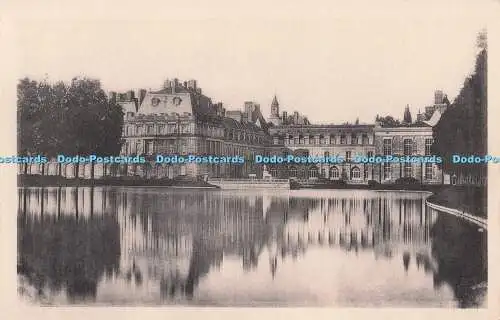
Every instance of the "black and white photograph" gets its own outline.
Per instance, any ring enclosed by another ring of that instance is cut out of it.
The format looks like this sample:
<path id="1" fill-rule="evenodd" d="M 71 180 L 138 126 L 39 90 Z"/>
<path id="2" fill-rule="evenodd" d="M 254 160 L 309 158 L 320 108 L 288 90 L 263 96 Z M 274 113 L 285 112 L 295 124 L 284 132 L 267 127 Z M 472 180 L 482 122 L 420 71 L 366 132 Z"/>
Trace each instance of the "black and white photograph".
<path id="1" fill-rule="evenodd" d="M 495 139 L 488 131 L 488 72 L 489 14 L 500 6 L 497 1 L 356 1 L 311 1 L 199 2 L 153 1 L 90 3 L 82 9 L 54 5 L 35 2 L 27 14 L 12 14 L 16 57 L 15 74 L 16 106 L 3 106 L 16 113 L 16 151 L 0 153 L 0 167 L 16 172 L 16 208 L 7 213 L 16 217 L 15 250 L 16 280 L 17 298 L 23 305 L 60 307 L 279 308 L 424 308 L 485 310 L 493 307 L 488 272 L 488 200 L 497 193 L 488 188 L 492 168 L 500 165 L 500 156 L 487 147 Z"/>

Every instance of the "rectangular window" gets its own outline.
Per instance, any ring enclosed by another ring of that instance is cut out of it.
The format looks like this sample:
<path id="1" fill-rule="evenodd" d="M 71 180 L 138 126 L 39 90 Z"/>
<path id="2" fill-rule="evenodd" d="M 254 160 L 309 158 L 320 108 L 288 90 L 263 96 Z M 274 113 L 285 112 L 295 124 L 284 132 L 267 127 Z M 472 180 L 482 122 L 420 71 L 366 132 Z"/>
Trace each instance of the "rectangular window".
<path id="1" fill-rule="evenodd" d="M 346 144 L 346 136 L 345 135 L 341 135 L 340 140 L 340 144 Z"/>
<path id="2" fill-rule="evenodd" d="M 146 148 L 145 153 L 149 155 L 153 154 L 154 150 L 154 142 L 152 141 L 147 141 L 145 146 Z"/>
<path id="3" fill-rule="evenodd" d="M 391 164 L 386 162 L 383 166 L 383 178 L 386 179 L 386 180 L 391 178 Z"/>
<path id="4" fill-rule="evenodd" d="M 367 154 L 368 157 L 373 157 L 374 154 L 373 151 L 368 151 Z"/>
<path id="5" fill-rule="evenodd" d="M 350 162 L 351 160 L 351 151 L 346 151 L 346 162 Z"/>
<path id="6" fill-rule="evenodd" d="M 412 168 L 411 163 L 405 163 L 404 166 L 404 177 L 411 177 L 412 175 Z"/>
<path id="7" fill-rule="evenodd" d="M 404 139 L 403 143 L 404 145 L 404 155 L 408 155 L 408 156 L 412 154 L 412 143 L 413 145 L 412 139 Z"/>
<path id="8" fill-rule="evenodd" d="M 429 139 L 425 139 L 425 155 L 431 155 L 431 148 L 433 143 L 433 139 L 431 138 L 427 138 Z"/>
<path id="9" fill-rule="evenodd" d="M 159 125 L 158 130 L 158 134 L 163 134 L 164 132 L 165 126 L 163 125 Z"/>
<path id="10" fill-rule="evenodd" d="M 362 139 L 362 144 L 364 145 L 368 145 L 369 143 L 369 139 L 367 134 L 363 134 Z"/>
<path id="11" fill-rule="evenodd" d="M 351 144 L 353 145 L 358 144 L 357 140 L 357 136 L 354 134 L 352 134 L 351 137 Z"/>
<path id="12" fill-rule="evenodd" d="M 383 155 L 392 155 L 392 139 L 388 138 L 383 140 Z"/>
<path id="13" fill-rule="evenodd" d="M 330 144 L 335 144 L 336 143 L 335 140 L 335 136 L 331 135 L 333 136 L 330 136 Z"/>
<path id="14" fill-rule="evenodd" d="M 147 128 L 147 134 L 154 134 L 154 125 L 148 125 Z"/>
<path id="15" fill-rule="evenodd" d="M 431 163 L 426 163 L 425 166 L 425 179 L 432 179 L 433 177 L 433 168 Z"/>

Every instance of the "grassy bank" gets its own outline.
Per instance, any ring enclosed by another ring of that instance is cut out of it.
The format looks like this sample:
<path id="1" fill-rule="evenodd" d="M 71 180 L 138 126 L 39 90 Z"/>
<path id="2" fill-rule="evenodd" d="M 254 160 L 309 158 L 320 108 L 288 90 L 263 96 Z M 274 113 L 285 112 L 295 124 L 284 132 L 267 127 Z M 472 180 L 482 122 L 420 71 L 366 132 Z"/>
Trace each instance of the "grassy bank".
<path id="1" fill-rule="evenodd" d="M 470 214 L 483 218 L 487 218 L 487 187 L 465 186 L 446 186 L 428 198 L 428 201 L 443 206 L 461 211 L 464 211 Z"/>
<path id="2" fill-rule="evenodd" d="M 68 178 L 57 176 L 25 175 L 18 175 L 18 187 L 38 187 L 61 186 L 65 187 L 82 186 L 155 186 L 178 187 L 205 188 L 209 187 L 214 188 L 218 188 L 218 187 L 203 181 L 188 178 L 170 179 L 165 178 L 161 179 L 146 179 L 139 177 L 108 177 L 101 179 L 96 179 Z"/>

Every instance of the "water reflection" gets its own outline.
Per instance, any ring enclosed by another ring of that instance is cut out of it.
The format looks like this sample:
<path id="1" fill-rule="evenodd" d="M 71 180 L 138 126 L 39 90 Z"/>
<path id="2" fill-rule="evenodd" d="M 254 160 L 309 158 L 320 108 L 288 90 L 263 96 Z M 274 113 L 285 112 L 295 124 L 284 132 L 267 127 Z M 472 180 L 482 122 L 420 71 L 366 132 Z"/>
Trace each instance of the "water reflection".
<path id="1" fill-rule="evenodd" d="M 309 191 L 305 190 L 263 192 L 181 191 L 158 188 L 39 188 L 35 189 L 19 189 L 18 269 L 21 294 L 38 302 L 49 303 L 160 304 L 256 305 L 353 306 L 453 306 L 464 307 L 479 306 L 484 303 L 484 290 L 482 285 L 486 280 L 485 234 L 477 233 L 475 229 L 451 217 L 437 213 L 425 206 L 425 194 L 342 190 Z"/>

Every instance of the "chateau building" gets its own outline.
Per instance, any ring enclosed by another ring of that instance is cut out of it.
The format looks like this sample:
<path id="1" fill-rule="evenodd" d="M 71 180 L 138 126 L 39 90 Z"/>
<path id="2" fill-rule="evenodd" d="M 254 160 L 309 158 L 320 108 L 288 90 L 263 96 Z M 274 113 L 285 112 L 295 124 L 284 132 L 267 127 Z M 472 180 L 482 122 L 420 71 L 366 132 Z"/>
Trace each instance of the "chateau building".
<path id="1" fill-rule="evenodd" d="M 188 81 L 181 84 L 177 79 L 165 82 L 164 87 L 158 91 L 142 92 L 138 103 L 133 95 L 129 95 L 127 100 L 118 98 L 117 103 L 121 104 L 125 114 L 123 136 L 124 142 L 122 148 L 121 155 L 138 155 L 151 156 L 159 154 L 170 155 L 243 156 L 245 160 L 253 159 L 256 154 L 264 154 L 266 145 L 270 143 L 270 137 L 267 132 L 268 126 L 260 110 L 260 105 L 254 102 L 245 102 L 244 110 L 226 111 L 222 103 L 212 103 L 211 99 L 202 93 L 195 80 Z M 248 177 L 248 174 L 256 174 L 261 168 L 246 160 L 244 164 L 233 163 L 229 164 L 201 164 L 194 163 L 157 165 L 150 170 L 155 177 L 197 176 L 206 175 L 213 177 Z M 148 174 L 143 172 L 135 172 L 140 175 Z M 143 170 L 138 165 L 135 169 Z"/>
<path id="2" fill-rule="evenodd" d="M 350 183 L 364 184 L 371 180 L 381 183 L 393 183 L 400 178 L 414 178 L 426 184 L 434 184 L 443 183 L 445 177 L 436 164 L 428 163 L 362 163 L 354 161 L 355 157 L 360 156 L 369 158 L 375 156 L 431 156 L 431 148 L 433 141 L 432 126 L 424 121 L 416 125 L 407 122 L 401 126 L 388 128 L 378 124 L 345 124 L 309 125 L 284 124 L 272 126 L 269 130 L 276 153 L 280 153 L 278 147 L 282 147 L 281 153 L 294 153 L 307 156 L 320 157 L 342 157 L 345 162 L 337 164 L 328 164 L 324 163 L 304 165 L 271 165 L 271 175 L 281 178 L 294 177 L 301 179 L 322 178 L 333 180 L 344 180 Z M 406 120 L 411 122 L 408 107 L 405 107 Z M 272 105 L 271 118 L 276 115 L 276 110 Z"/>
<path id="3" fill-rule="evenodd" d="M 426 108 L 426 114 L 418 114 L 416 122 L 410 123 L 409 107 L 405 109 L 405 124 L 395 127 L 383 127 L 379 124 L 329 124 L 323 125 L 311 124 L 307 118 L 296 112 L 289 116 L 285 110 L 280 113 L 280 105 L 275 95 L 272 101 L 269 122 L 263 117 L 259 103 L 252 101 L 245 101 L 243 110 L 227 110 L 221 102 L 215 103 L 198 88 L 196 79 L 181 83 L 178 79 L 166 80 L 163 87 L 156 91 L 140 89 L 137 93 L 130 91 L 119 94 L 111 92 L 109 97 L 122 107 L 124 114 L 122 156 L 144 156 L 148 161 L 144 164 L 97 164 L 93 167 L 89 164 L 59 164 L 55 163 L 19 165 L 19 173 L 37 174 L 56 175 L 60 172 L 64 177 L 99 178 L 106 176 L 140 176 L 154 179 L 161 178 L 192 177 L 247 178 L 252 175 L 263 177 L 263 165 L 254 163 L 255 155 L 285 155 L 292 154 L 319 157 L 342 157 L 345 162 L 336 164 L 268 164 L 267 169 L 274 178 L 283 178 L 344 180 L 348 183 L 365 184 L 372 180 L 382 183 L 393 183 L 400 178 L 414 178 L 425 184 L 443 183 L 448 179 L 434 163 L 360 163 L 353 160 L 358 156 L 368 157 L 388 155 L 399 156 L 431 156 L 432 129 L 448 105 L 446 96 L 440 91 L 436 91 L 434 105 Z M 155 163 L 156 155 L 185 155 L 227 157 L 240 157 L 244 159 L 244 163 Z"/>

